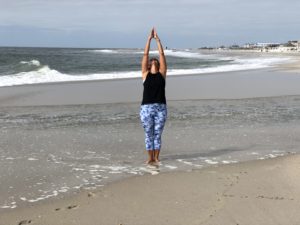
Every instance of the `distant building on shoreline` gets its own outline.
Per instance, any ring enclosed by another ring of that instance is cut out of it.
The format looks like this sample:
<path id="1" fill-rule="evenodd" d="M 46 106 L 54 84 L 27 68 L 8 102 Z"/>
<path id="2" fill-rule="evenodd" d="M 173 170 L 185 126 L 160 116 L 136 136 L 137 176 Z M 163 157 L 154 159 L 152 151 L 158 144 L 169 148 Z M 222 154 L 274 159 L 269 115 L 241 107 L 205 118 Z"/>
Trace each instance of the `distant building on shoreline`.
<path id="1" fill-rule="evenodd" d="M 276 47 L 280 46 L 280 43 L 257 43 L 256 46 L 257 47 L 261 48 L 272 47 Z"/>
<path id="2" fill-rule="evenodd" d="M 263 51 L 268 52 L 299 52 L 300 50 L 300 41 L 288 41 L 287 43 L 275 45 L 268 45 L 263 48 Z"/>
<path id="3" fill-rule="evenodd" d="M 292 40 L 285 43 L 270 43 L 272 42 L 266 43 L 247 43 L 242 46 L 235 44 L 228 47 L 222 46 L 215 48 L 207 47 L 199 48 L 202 49 L 206 49 L 213 50 L 211 49 L 224 50 L 229 50 L 227 49 L 234 50 L 249 50 L 261 52 L 300 52 L 300 40 Z"/>

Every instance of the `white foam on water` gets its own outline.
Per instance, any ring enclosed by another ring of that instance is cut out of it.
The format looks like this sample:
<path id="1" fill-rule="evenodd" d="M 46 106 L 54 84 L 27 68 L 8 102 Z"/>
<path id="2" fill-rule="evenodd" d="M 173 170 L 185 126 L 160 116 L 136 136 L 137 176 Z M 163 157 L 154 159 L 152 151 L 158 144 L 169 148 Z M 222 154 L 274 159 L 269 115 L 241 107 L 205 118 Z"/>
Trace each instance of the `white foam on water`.
<path id="1" fill-rule="evenodd" d="M 223 165 L 224 164 L 236 163 L 239 161 L 231 160 L 222 160 Z"/>
<path id="2" fill-rule="evenodd" d="M 216 58 L 216 55 L 200 54 L 202 53 L 196 52 L 192 52 L 188 50 L 183 50 L 185 51 L 179 50 L 173 50 L 169 49 L 171 50 L 164 50 L 164 54 L 167 56 L 177 57 L 182 58 L 187 58 L 204 59 L 211 59 Z M 149 52 L 150 54 L 154 54 L 159 55 L 159 54 L 158 50 L 154 50 Z"/>
<path id="3" fill-rule="evenodd" d="M 139 170 L 144 172 L 149 173 L 152 175 L 156 175 L 160 173 L 159 172 L 156 167 L 152 166 L 147 166 L 147 168 L 145 167 L 140 167 Z"/>
<path id="4" fill-rule="evenodd" d="M 29 199 L 25 201 L 32 203 L 47 199 L 51 197 L 54 197 L 58 195 L 59 193 L 60 192 L 55 190 L 51 193 L 53 194 L 43 195 L 40 197 L 33 199 Z"/>
<path id="5" fill-rule="evenodd" d="M 91 165 L 88 167 L 95 168 L 100 168 L 102 166 L 98 165 Z"/>
<path id="6" fill-rule="evenodd" d="M 268 154 L 267 157 L 271 158 L 275 158 L 277 156 L 273 154 Z"/>
<path id="7" fill-rule="evenodd" d="M 88 153 L 95 154 L 97 152 L 91 151 L 85 151 Z"/>
<path id="8" fill-rule="evenodd" d="M 73 171 L 84 171 L 86 169 L 80 168 L 72 168 Z"/>
<path id="9" fill-rule="evenodd" d="M 189 165 L 193 165 L 193 163 L 188 161 L 182 161 L 182 163 Z"/>
<path id="10" fill-rule="evenodd" d="M 258 155 L 260 154 L 256 152 L 252 152 L 247 154 L 254 155 Z"/>
<path id="11" fill-rule="evenodd" d="M 204 160 L 207 164 L 218 164 L 219 162 L 208 159 Z"/>
<path id="12" fill-rule="evenodd" d="M 122 171 L 109 171 L 110 174 L 118 174 L 122 173 Z"/>
<path id="13" fill-rule="evenodd" d="M 192 166 L 199 167 L 197 168 L 204 166 L 202 165 L 196 164 L 192 162 L 181 159 L 177 159 L 178 162 L 191 166 Z"/>
<path id="14" fill-rule="evenodd" d="M 39 61 L 34 59 L 35 60 L 27 61 L 20 61 L 20 64 L 25 64 L 29 65 L 40 66 L 41 64 Z"/>
<path id="15" fill-rule="evenodd" d="M 280 63 L 286 62 L 287 61 L 291 59 L 289 58 L 281 57 L 283 58 L 275 57 L 269 57 L 267 58 L 257 58 L 239 59 L 240 58 L 235 59 L 235 62 L 242 64 L 260 65 L 270 65 Z"/>
<path id="16" fill-rule="evenodd" d="M 17 207 L 16 202 L 12 202 L 8 204 L 7 203 L 4 205 L 0 206 L 0 208 L 5 209 L 13 209 Z"/>
<path id="17" fill-rule="evenodd" d="M 267 154 L 263 157 L 259 157 L 258 159 L 262 160 L 266 159 L 275 158 L 281 156 L 285 155 L 283 154 L 285 153 L 280 153 L 276 154 Z"/>
<path id="18" fill-rule="evenodd" d="M 9 157 L 4 158 L 7 160 L 13 160 L 17 158 Z"/>
<path id="19" fill-rule="evenodd" d="M 139 173 L 135 171 L 129 171 L 130 175 L 131 174 L 137 175 Z"/>
<path id="20" fill-rule="evenodd" d="M 127 169 L 127 167 L 123 166 L 107 166 L 103 167 L 111 170 L 114 171 L 121 171 Z"/>
<path id="21" fill-rule="evenodd" d="M 165 51 L 164 49 L 164 54 L 167 56 L 183 58 L 187 58 L 204 59 L 216 59 L 216 56 L 218 60 L 219 59 L 230 60 L 234 58 L 228 57 L 225 59 L 224 59 L 225 57 L 215 55 L 203 54 L 202 54 L 199 52 L 190 51 L 189 49 L 180 50 L 172 49 L 166 49 Z M 159 51 L 157 50 L 150 50 L 149 53 L 151 58 L 151 55 L 159 55 Z M 140 54 L 144 54 L 144 51 L 138 51 L 134 52 L 130 52 L 133 53 Z M 123 51 L 120 51 L 120 53 L 123 53 Z"/>
<path id="22" fill-rule="evenodd" d="M 30 161 L 34 161 L 38 160 L 38 159 L 31 157 L 26 160 Z"/>
<path id="23" fill-rule="evenodd" d="M 212 73 L 225 72 L 236 71 L 249 70 L 256 69 L 265 68 L 281 63 L 285 62 L 287 59 L 281 58 L 263 58 L 259 59 L 254 59 L 240 60 L 233 64 L 228 65 L 224 65 L 212 67 L 205 68 L 191 69 L 181 69 L 171 70 L 173 69 L 168 70 L 168 75 L 176 75 L 195 74 Z"/>
<path id="24" fill-rule="evenodd" d="M 273 153 L 284 153 L 284 151 L 278 150 L 272 150 Z"/>
<path id="25" fill-rule="evenodd" d="M 170 169 L 174 170 L 172 169 L 177 169 L 178 167 L 170 165 L 165 165 L 166 168 Z"/>
<path id="26" fill-rule="evenodd" d="M 90 52 L 94 52 L 98 53 L 96 52 L 101 53 L 111 53 L 109 54 L 116 53 L 121 53 L 119 51 L 110 49 L 96 49 L 94 50 L 89 50 Z"/>
<path id="27" fill-rule="evenodd" d="M 98 187 L 93 186 L 91 187 L 84 187 L 85 190 L 94 190 Z"/>
<path id="28" fill-rule="evenodd" d="M 0 87 L 9 86 L 22 85 L 27 84 L 50 83 L 64 82 L 73 81 L 81 81 L 96 80 L 119 79 L 131 78 L 140 77 L 140 71 L 124 72 L 120 72 L 104 73 L 98 74 L 76 75 L 70 75 L 62 73 L 56 70 L 51 69 L 47 66 L 43 66 L 43 67 L 37 70 L 28 72 L 22 72 L 17 74 L 0 76 Z"/>
<path id="29" fill-rule="evenodd" d="M 110 158 L 109 157 L 97 156 L 92 156 L 92 158 L 97 159 L 95 158 L 101 159 L 110 160 Z"/>

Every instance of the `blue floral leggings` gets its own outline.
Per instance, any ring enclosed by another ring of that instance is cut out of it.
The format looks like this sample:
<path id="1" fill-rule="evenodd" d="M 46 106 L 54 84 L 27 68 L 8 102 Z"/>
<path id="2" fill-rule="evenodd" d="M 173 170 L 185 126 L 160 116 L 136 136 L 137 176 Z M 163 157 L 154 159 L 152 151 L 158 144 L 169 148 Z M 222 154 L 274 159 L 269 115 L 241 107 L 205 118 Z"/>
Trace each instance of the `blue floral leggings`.
<path id="1" fill-rule="evenodd" d="M 161 148 L 161 137 L 163 130 L 167 117 L 167 108 L 166 104 L 156 103 L 152 103 L 154 104 L 149 104 L 141 105 L 140 110 L 140 117 L 145 133 L 145 140 L 146 150 L 160 150 Z"/>

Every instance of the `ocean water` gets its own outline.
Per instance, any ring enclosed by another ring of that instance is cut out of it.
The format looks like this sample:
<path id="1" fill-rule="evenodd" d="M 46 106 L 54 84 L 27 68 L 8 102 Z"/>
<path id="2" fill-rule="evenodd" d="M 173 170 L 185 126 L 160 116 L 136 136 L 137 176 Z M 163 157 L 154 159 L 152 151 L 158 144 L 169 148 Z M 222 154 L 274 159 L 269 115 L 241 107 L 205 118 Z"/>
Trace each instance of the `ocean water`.
<path id="1" fill-rule="evenodd" d="M 72 81 L 89 80 L 114 79 L 140 77 L 141 60 L 143 55 L 143 49 L 82 49 L 60 48 L 24 48 L 2 47 L 0 50 L 0 86 L 8 86 L 29 84 Z M 201 51 L 197 49 L 166 49 L 165 54 L 167 59 L 168 69 L 168 75 L 176 75 L 195 74 L 219 72 L 255 69 L 269 67 L 287 61 L 288 57 L 272 56 L 267 56 L 255 54 L 229 56 L 225 54 Z M 150 50 L 150 57 L 158 57 L 158 50 Z"/>

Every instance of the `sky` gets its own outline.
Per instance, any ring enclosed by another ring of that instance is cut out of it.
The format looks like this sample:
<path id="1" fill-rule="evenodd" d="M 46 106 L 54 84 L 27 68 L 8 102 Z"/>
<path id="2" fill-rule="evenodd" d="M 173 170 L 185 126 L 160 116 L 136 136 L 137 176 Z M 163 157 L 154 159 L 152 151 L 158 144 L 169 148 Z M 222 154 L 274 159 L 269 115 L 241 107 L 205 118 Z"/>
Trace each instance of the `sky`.
<path id="1" fill-rule="evenodd" d="M 289 40 L 300 40 L 300 0 L 294 0 L 9 0 L 0 0 L 0 46 L 69 47 L 104 48 L 143 48 L 152 27 L 155 27 L 164 47 L 175 48 L 191 48 L 226 45 L 262 42 L 270 42 L 283 43 Z"/>

